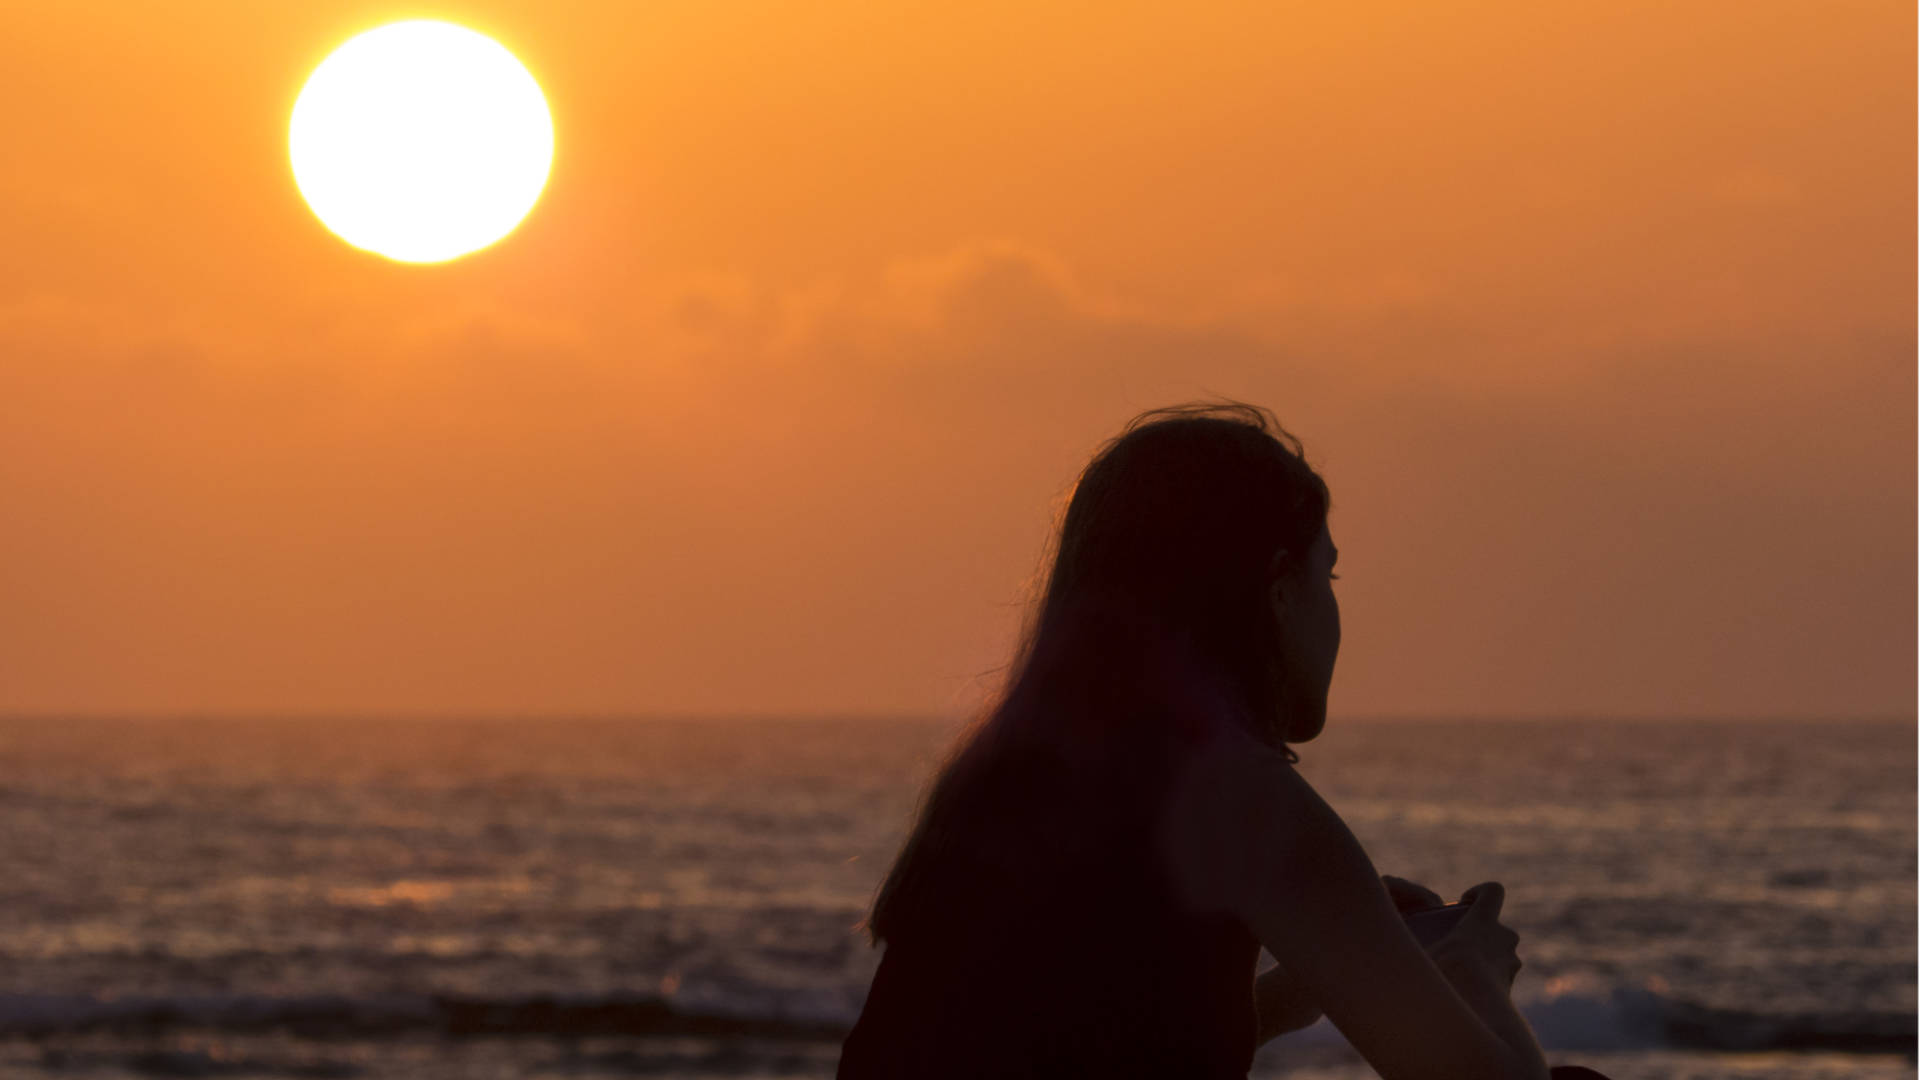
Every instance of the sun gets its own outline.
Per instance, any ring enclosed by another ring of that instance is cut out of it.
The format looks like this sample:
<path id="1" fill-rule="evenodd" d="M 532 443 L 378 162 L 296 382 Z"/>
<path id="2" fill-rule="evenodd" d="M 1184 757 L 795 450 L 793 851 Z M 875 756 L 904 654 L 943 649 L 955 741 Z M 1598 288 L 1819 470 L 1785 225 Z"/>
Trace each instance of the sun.
<path id="1" fill-rule="evenodd" d="M 438 263 L 484 248 L 510 233 L 535 204 L 547 181 L 553 154 L 553 126 L 545 98 L 531 74 L 507 49 L 483 34 L 446 22 L 414 19 L 369 30 L 342 44 L 311 73 L 295 103 L 288 132 L 291 166 L 300 192 L 322 223 L 350 245 L 408 263 Z"/>

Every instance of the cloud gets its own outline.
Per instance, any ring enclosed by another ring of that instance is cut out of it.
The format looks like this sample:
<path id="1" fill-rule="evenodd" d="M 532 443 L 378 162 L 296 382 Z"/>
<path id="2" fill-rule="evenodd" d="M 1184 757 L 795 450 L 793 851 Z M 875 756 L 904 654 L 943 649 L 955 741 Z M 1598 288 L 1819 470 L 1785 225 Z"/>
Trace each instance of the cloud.
<path id="1" fill-rule="evenodd" d="M 736 273 L 641 282 L 615 311 L 499 302 L 285 314 L 216 327 L 188 312 L 144 323 L 123 311 L 42 294 L 0 304 L 0 465 L 20 527 L 0 537 L 17 616 L 3 631 L 5 706 L 612 711 L 946 710 L 980 697 L 1004 659 L 1059 503 L 1092 451 L 1138 410 L 1220 394 L 1271 406 L 1334 485 L 1351 637 L 1342 654 L 1342 708 L 1351 711 L 1623 711 L 1860 708 L 1907 693 L 1912 609 L 1885 603 L 1911 571 L 1912 336 L 1855 331 L 1760 342 L 1731 326 L 1718 338 L 1592 342 L 1563 357 L 1508 341 L 1505 363 L 1487 363 L 1484 327 L 1445 317 L 1440 292 L 1385 274 L 1376 290 L 1256 282 L 1211 312 L 1159 310 L 1096 285 L 1059 255 L 1018 240 L 983 239 L 856 273 L 783 284 Z"/>

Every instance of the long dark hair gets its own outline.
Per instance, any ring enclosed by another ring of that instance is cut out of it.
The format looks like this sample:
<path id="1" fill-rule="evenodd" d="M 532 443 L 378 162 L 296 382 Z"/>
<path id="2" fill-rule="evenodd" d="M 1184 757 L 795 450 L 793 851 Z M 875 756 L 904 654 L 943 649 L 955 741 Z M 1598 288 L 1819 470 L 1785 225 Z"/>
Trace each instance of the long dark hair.
<path id="1" fill-rule="evenodd" d="M 1286 550 L 1282 573 L 1295 570 L 1326 523 L 1331 502 L 1326 484 L 1307 463 L 1299 443 L 1265 408 L 1229 401 L 1170 406 L 1142 413 L 1099 450 L 1076 482 L 1052 546 L 1051 560 L 999 693 L 957 739 L 924 795 L 908 838 L 877 894 L 866 927 L 873 945 L 938 926 L 945 912 L 968 906 L 957 891 L 1035 888 L 1035 852 L 1057 873 L 1062 852 L 1085 852 L 1100 842 L 1086 815 L 1108 825 L 1142 820 L 1153 762 L 1165 760 L 1168 740 L 1191 736 L 1201 724 L 1225 718 L 1298 761 L 1283 740 L 1279 647 L 1264 585 L 1275 553 Z"/>

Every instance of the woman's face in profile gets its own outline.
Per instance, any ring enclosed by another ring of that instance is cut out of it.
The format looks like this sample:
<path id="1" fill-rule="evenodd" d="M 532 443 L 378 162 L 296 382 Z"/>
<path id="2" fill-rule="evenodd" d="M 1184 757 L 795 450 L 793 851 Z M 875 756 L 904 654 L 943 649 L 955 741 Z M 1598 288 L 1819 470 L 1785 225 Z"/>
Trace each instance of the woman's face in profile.
<path id="1" fill-rule="evenodd" d="M 1282 566 L 1286 551 L 1276 554 L 1269 594 L 1282 648 L 1281 665 L 1284 684 L 1279 691 L 1287 742 L 1306 742 L 1317 736 L 1325 725 L 1327 702 L 1341 633 L 1338 604 L 1332 587 L 1333 569 L 1337 555 L 1329 531 L 1323 528 L 1306 554 L 1305 561 Z"/>

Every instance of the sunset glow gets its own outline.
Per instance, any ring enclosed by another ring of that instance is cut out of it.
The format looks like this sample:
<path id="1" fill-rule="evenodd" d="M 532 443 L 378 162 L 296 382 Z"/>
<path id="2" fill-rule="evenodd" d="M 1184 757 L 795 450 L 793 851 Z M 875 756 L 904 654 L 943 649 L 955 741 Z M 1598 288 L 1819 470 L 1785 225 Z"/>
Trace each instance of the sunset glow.
<path id="1" fill-rule="evenodd" d="M 402 5 L 188 1 L 0 4 L 0 358 L 0 601 L 0 710 L 164 714 L 949 714 L 996 694 L 1067 491 L 1095 449 L 1142 409 L 1219 395 L 1270 407 L 1328 476 L 1346 633 L 1332 708 L 1340 716 L 1909 715 L 1914 684 L 1914 5 L 1704 4 L 1037 5 L 1030 3 L 725 5 L 694 0 Z M 478 84 L 440 102 L 401 102 L 451 73 Z"/>

